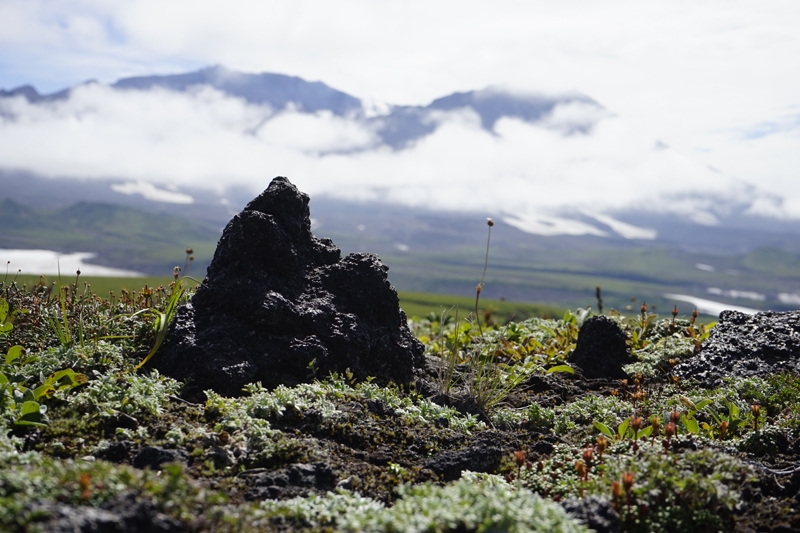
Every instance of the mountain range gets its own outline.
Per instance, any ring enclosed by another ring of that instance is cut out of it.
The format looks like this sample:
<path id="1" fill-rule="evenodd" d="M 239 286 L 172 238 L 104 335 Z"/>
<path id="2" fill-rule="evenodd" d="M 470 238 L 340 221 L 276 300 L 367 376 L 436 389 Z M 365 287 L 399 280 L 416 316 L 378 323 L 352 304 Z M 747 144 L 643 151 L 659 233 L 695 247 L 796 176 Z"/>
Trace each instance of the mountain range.
<path id="1" fill-rule="evenodd" d="M 578 93 L 553 96 L 538 94 L 517 94 L 497 88 L 455 93 L 435 100 L 426 106 L 390 105 L 375 106 L 320 82 L 309 82 L 297 77 L 271 73 L 250 74 L 233 71 L 219 65 L 186 74 L 132 77 L 118 80 L 108 86 L 115 91 L 148 91 L 156 89 L 178 92 L 186 92 L 201 87 L 210 87 L 228 96 L 241 99 L 250 104 L 269 107 L 278 111 L 289 108 L 310 114 L 327 111 L 337 116 L 359 119 L 376 132 L 381 144 L 397 149 L 405 148 L 415 141 L 434 132 L 437 126 L 435 113 L 466 108 L 474 110 L 480 118 L 481 127 L 492 133 L 496 122 L 503 117 L 513 117 L 532 123 L 540 122 L 559 104 L 581 103 L 602 111 L 602 107 L 591 99 Z M 8 91 L 0 89 L 0 98 L 24 97 L 29 103 L 41 104 L 68 100 L 75 90 L 99 82 L 89 81 L 74 88 L 69 88 L 49 94 L 40 94 L 33 86 L 25 85 Z M 586 131 L 592 124 L 586 122 L 567 125 L 570 131 Z"/>
<path id="2" fill-rule="evenodd" d="M 57 171 L 44 171 L 34 163 L 0 163 L 1 247 L 95 251 L 100 263 L 157 274 L 169 265 L 165 245 L 181 258 L 185 245 L 202 251 L 197 262 L 207 264 L 216 237 L 227 220 L 276 175 L 296 167 L 300 188 L 311 193 L 315 234 L 332 237 L 345 251 L 374 251 L 391 266 L 390 279 L 402 289 L 471 294 L 484 257 L 486 215 L 495 219 L 486 289 L 489 297 L 543 301 L 568 305 L 591 305 L 596 285 L 602 285 L 608 305 L 625 309 L 635 297 L 667 308 L 679 295 L 756 308 L 790 309 L 800 304 L 800 223 L 793 218 L 771 216 L 770 209 L 781 204 L 779 195 L 741 182 L 680 155 L 656 139 L 627 147 L 616 131 L 620 118 L 589 97 L 576 92 L 548 94 L 494 87 L 450 94 L 423 105 L 390 105 L 363 100 L 320 83 L 275 73 L 245 74 L 216 66 L 185 74 L 131 77 L 108 84 L 89 82 L 48 95 L 28 85 L 0 92 L 0 133 L 38 120 L 42 129 L 61 127 L 65 116 L 80 128 L 90 118 L 111 116 L 103 110 L 145 96 L 161 99 L 166 112 L 189 101 L 202 114 L 205 105 L 215 111 L 240 106 L 215 123 L 256 159 L 267 149 L 263 162 L 275 161 L 276 170 L 259 169 L 260 179 L 219 178 L 220 169 L 197 170 L 198 179 L 169 180 L 171 160 L 158 160 L 152 177 L 133 169 L 141 156 L 83 174 L 67 153 Z M 119 221 L 148 218 L 147 213 L 158 213 L 158 223 L 174 235 L 157 239 L 158 254 L 141 253 L 155 234 L 143 226 Z M 68 213 L 104 213 L 103 224 L 120 230 L 102 232 L 96 223 L 58 224 Z M 666 179 L 630 180 L 653 169 L 672 168 Z M 473 165 L 477 172 L 498 168 L 497 173 L 482 180 L 465 174 Z M 463 148 L 443 143 L 449 138 L 464 142 Z M 45 159 L 53 153 L 44 145 L 38 154 Z M 517 168 L 504 162 L 518 157 Z M 124 236 L 136 228 L 139 238 Z M 245 117 L 232 122 L 235 112 Z M 165 132 L 161 144 L 171 142 Z"/>

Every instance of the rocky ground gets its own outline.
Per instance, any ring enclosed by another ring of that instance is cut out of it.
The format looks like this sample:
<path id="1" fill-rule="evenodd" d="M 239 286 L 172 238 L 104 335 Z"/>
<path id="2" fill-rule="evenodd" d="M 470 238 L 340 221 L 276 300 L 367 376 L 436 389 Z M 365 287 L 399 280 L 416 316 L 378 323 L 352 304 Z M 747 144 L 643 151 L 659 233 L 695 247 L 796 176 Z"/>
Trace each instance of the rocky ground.
<path id="1" fill-rule="evenodd" d="M 379 259 L 363 253 L 342 258 L 334 245 L 311 236 L 307 199 L 285 180 L 277 180 L 226 227 L 208 277 L 195 294 L 185 294 L 177 275 L 174 285 L 100 297 L 76 281 L 63 287 L 22 287 L 6 282 L 0 286 L 0 340 L 6 355 L 0 359 L 0 531 L 544 531 L 653 532 L 688 531 L 800 531 L 800 312 L 747 315 L 725 311 L 714 328 L 697 323 L 694 317 L 657 317 L 644 306 L 632 317 L 579 310 L 558 320 L 538 318 L 496 325 L 490 310 L 407 322 Z"/>

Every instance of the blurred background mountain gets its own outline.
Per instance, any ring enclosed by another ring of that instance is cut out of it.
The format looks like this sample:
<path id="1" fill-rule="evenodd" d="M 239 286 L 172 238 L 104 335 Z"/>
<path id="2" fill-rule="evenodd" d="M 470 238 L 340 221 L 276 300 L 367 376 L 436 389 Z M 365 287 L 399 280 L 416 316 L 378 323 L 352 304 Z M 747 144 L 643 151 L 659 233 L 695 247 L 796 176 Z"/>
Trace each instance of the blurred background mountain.
<path id="1" fill-rule="evenodd" d="M 390 267 L 390 280 L 401 290 L 472 295 L 483 267 L 488 216 L 495 220 L 484 295 L 489 298 L 541 302 L 566 307 L 595 305 L 595 287 L 602 287 L 606 308 L 635 309 L 644 301 L 666 313 L 676 304 L 714 314 L 715 304 L 753 309 L 794 309 L 800 304 L 800 222 L 786 214 L 781 196 L 729 176 L 681 154 L 656 139 L 643 139 L 594 99 L 579 93 L 545 94 L 495 87 L 446 95 L 423 106 L 395 105 L 365 101 L 320 83 L 274 73 L 245 74 L 217 66 L 183 74 L 126 78 L 107 85 L 90 82 L 46 95 L 29 86 L 0 91 L 0 118 L 8 135 L 16 133 L 22 144 L 43 131 L 38 148 L 54 155 L 42 164 L 6 144 L 0 176 L 0 249 L 38 249 L 94 253 L 93 263 L 156 275 L 168 275 L 190 246 L 194 251 L 194 275 L 204 272 L 225 223 L 277 175 L 285 174 L 310 195 L 314 234 L 330 238 L 345 251 L 376 252 Z M 92 157 L 76 155 L 67 130 L 74 131 L 75 143 L 86 142 L 86 136 L 106 136 L 109 153 L 93 154 L 100 164 L 81 165 Z M 158 121 L 142 131 L 135 114 L 166 116 L 174 130 L 158 132 Z M 160 145 L 166 150 L 160 158 L 146 159 Z M 192 142 L 202 136 L 218 146 Z M 74 162 L 56 171 L 59 160 Z"/>

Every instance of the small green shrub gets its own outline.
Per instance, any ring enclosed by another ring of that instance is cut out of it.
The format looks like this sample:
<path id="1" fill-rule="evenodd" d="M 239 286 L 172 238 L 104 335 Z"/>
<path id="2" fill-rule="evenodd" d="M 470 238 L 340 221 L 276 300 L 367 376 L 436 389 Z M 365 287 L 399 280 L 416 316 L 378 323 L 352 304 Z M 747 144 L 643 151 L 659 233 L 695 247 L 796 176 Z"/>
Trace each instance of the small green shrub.
<path id="1" fill-rule="evenodd" d="M 634 410 L 631 403 L 622 400 L 616 396 L 606 396 L 586 395 L 569 403 L 555 408 L 553 428 L 555 433 L 560 434 L 568 432 L 580 427 L 590 429 L 595 421 L 607 425 L 616 427 L 620 422 L 634 414 Z"/>
<path id="2" fill-rule="evenodd" d="M 174 396 L 181 389 L 181 384 L 173 379 L 168 377 L 162 376 L 154 369 L 150 374 L 126 374 L 119 376 L 108 374 L 102 375 L 92 380 L 73 397 L 70 401 L 74 409 L 87 414 L 106 417 L 122 413 L 133 416 L 160 416 L 164 408 L 170 401 L 170 396 Z"/>
<path id="3" fill-rule="evenodd" d="M 462 531 L 489 532 L 495 531 L 514 532 L 558 532 L 569 533 L 588 532 L 587 528 L 566 513 L 558 504 L 545 500 L 526 490 L 516 490 L 507 483 L 474 478 L 460 480 L 444 487 L 430 484 L 405 485 L 398 488 L 399 498 L 390 509 L 377 502 L 345 491 L 320 497 L 299 498 L 282 502 L 266 501 L 260 507 L 270 515 L 278 515 L 292 520 L 301 527 L 348 532 L 439 532 Z"/>
<path id="4" fill-rule="evenodd" d="M 614 446 L 603 456 L 602 464 L 596 454 L 592 454 L 588 466 L 569 446 L 559 445 L 551 456 L 532 468 L 522 470 L 522 485 L 540 494 L 551 497 L 579 497 L 592 494 L 611 499 L 622 516 L 626 531 L 639 532 L 663 532 L 696 530 L 705 531 L 725 531 L 730 525 L 739 497 L 738 488 L 752 473 L 743 463 L 731 456 L 712 449 L 665 454 L 660 444 L 641 446 L 639 454 L 629 455 L 626 444 Z M 612 482 L 620 483 L 626 473 L 632 481 L 630 507 L 624 494 L 616 499 L 612 492 Z M 578 473 L 577 462 L 582 462 L 586 470 L 585 478 Z"/>
<path id="5" fill-rule="evenodd" d="M 34 453 L 0 456 L 0 530 L 32 530 L 43 517 L 36 510 L 38 504 L 55 502 L 96 507 L 126 492 L 133 492 L 144 496 L 155 505 L 156 509 L 186 523 L 205 511 L 205 507 L 225 502 L 218 494 L 205 492 L 194 486 L 178 464 L 168 464 L 159 472 L 137 469 L 122 465 L 115 465 L 102 461 L 60 461 Z"/>

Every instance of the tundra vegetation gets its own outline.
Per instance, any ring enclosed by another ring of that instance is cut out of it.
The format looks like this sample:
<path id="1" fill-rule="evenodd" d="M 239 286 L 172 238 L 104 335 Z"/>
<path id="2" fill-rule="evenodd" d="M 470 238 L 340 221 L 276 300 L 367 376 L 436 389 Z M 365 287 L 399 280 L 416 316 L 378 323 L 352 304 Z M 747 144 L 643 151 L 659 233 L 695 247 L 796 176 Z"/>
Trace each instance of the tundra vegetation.
<path id="1" fill-rule="evenodd" d="M 800 377 L 787 373 L 761 378 L 726 377 L 721 387 L 710 390 L 672 375 L 676 363 L 692 358 L 712 328 L 676 314 L 661 319 L 644 306 L 630 317 L 609 310 L 608 314 L 626 333 L 635 361 L 625 368 L 628 380 L 583 380 L 566 361 L 591 310 L 568 312 L 561 317 L 506 321 L 480 309 L 449 309 L 409 324 L 426 348 L 427 365 L 413 383 L 382 386 L 344 374 L 319 375 L 309 366 L 309 383 L 269 390 L 254 382 L 235 398 L 207 391 L 205 403 L 191 403 L 181 398 L 183 384 L 140 367 L 145 358 L 158 356 L 157 349 L 176 306 L 193 293 L 183 280 L 100 296 L 78 277 L 61 285 L 21 284 L 7 278 L 0 290 L 0 531 L 28 531 L 81 530 L 106 520 L 122 532 L 154 528 L 165 531 L 589 531 L 588 523 L 564 509 L 604 509 L 619 514 L 618 529 L 628 532 L 784 530 L 800 529 Z"/>

